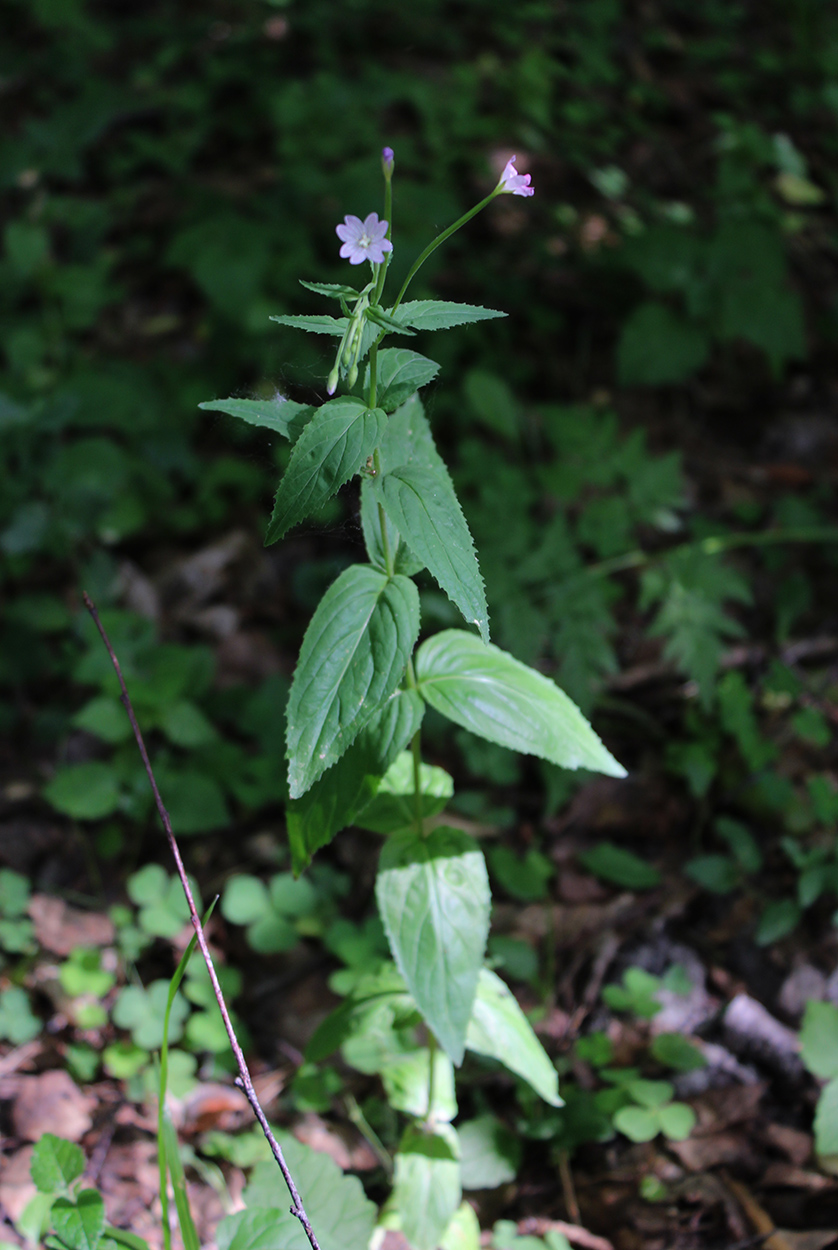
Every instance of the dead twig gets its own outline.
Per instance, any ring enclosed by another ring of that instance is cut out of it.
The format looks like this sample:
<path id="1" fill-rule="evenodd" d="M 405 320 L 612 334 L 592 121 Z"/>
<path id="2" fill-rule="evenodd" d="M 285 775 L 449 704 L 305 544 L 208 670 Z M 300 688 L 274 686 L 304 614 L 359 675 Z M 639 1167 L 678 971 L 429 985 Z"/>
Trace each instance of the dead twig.
<path id="1" fill-rule="evenodd" d="M 118 660 L 94 604 L 84 591 L 84 602 L 94 621 L 113 664 L 121 688 L 121 701 L 126 709 L 152 790 L 157 808 L 175 863 L 177 871 L 187 902 L 196 938 L 205 962 L 230 1045 L 235 1058 L 239 1074 L 235 1082 L 244 1092 L 268 1143 L 288 1189 L 292 1202 L 290 1211 L 299 1221 L 313 1250 L 321 1250 L 280 1146 L 275 1138 L 257 1097 L 244 1055 L 235 1033 L 219 982 L 168 813 L 161 798 L 141 731 L 138 724 Z"/>

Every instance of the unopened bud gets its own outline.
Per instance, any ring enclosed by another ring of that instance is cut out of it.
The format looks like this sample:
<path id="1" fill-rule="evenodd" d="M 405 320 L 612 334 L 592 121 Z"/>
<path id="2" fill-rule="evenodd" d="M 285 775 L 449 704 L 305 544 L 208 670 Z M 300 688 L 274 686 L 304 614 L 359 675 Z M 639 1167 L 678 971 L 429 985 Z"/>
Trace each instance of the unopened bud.
<path id="1" fill-rule="evenodd" d="M 394 152 L 391 147 L 385 146 L 382 150 L 382 168 L 385 179 L 389 182 L 393 174 L 394 164 Z"/>

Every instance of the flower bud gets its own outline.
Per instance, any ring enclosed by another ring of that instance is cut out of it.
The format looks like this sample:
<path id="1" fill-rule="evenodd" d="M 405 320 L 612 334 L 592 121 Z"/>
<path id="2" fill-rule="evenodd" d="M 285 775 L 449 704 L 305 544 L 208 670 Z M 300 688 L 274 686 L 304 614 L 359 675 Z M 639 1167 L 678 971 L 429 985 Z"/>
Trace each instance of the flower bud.
<path id="1" fill-rule="evenodd" d="M 389 182 L 392 177 L 394 166 L 394 152 L 391 147 L 385 146 L 382 151 L 382 168 L 385 179 Z"/>

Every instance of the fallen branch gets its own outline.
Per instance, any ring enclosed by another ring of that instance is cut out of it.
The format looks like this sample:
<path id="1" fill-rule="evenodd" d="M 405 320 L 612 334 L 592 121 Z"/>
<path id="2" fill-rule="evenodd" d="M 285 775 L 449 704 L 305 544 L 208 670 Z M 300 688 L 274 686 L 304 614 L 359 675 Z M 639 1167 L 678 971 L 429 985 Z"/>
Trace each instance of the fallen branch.
<path id="1" fill-rule="evenodd" d="M 187 902 L 198 945 L 203 956 L 228 1038 L 239 1072 L 235 1082 L 243 1091 L 263 1132 L 288 1189 L 292 1202 L 290 1211 L 300 1222 L 313 1250 L 321 1250 L 281 1148 L 271 1129 L 254 1089 L 251 1076 L 242 1050 L 235 1033 L 219 982 L 168 813 L 161 798 L 141 731 L 138 724 L 118 660 L 94 604 L 84 591 L 83 599 L 101 636 L 117 675 L 121 691 L 121 701 L 126 709 L 152 790 L 157 808 L 175 863 L 177 871 Z"/>

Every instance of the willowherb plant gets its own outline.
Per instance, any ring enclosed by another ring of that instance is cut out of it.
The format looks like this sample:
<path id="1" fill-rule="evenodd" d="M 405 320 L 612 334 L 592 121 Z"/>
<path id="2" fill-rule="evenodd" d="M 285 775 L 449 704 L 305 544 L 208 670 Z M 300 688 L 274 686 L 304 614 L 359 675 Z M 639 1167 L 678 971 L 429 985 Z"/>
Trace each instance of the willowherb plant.
<path id="1" fill-rule="evenodd" d="M 561 766 L 625 775 L 573 702 L 551 680 L 490 643 L 486 597 L 472 538 L 419 398 L 419 390 L 438 374 L 439 364 L 405 347 L 381 347 L 384 338 L 446 328 L 506 315 L 483 307 L 438 300 L 404 301 L 413 276 L 436 248 L 500 194 L 531 196 L 534 189 L 510 159 L 492 192 L 430 243 L 415 261 L 395 299 L 384 295 L 392 254 L 392 149 L 383 149 L 384 217 L 347 215 L 337 229 L 341 256 L 353 266 L 371 264 L 371 279 L 362 287 L 304 281 L 303 286 L 340 303 L 342 317 L 282 315 L 272 319 L 283 325 L 337 337 L 339 345 L 326 388 L 331 398 L 318 407 L 290 401 L 219 400 L 203 404 L 288 437 L 294 448 L 277 492 L 265 542 L 275 543 L 357 475 L 361 478 L 361 521 L 368 560 L 347 568 L 326 591 L 306 631 L 287 706 L 288 832 L 296 874 L 344 827 L 355 824 L 384 835 L 375 894 L 394 962 L 361 978 L 346 1001 L 317 1031 L 307 1056 L 316 1061 L 354 1037 L 372 1010 L 386 1012 L 391 1030 L 423 1020 L 428 1044 L 410 1052 L 410 1063 L 422 1065 L 424 1093 L 396 1104 L 412 1116 L 395 1157 L 393 1202 L 404 1234 L 416 1250 L 434 1250 L 457 1209 L 461 1199 L 453 1073 L 467 1050 L 501 1061 L 553 1105 L 560 1105 L 556 1071 L 506 986 L 483 964 L 492 902 L 483 854 L 474 839 L 445 822 L 441 810 L 450 791 L 422 761 L 421 725 L 428 704 L 459 726 L 512 750 L 532 754 Z M 465 627 L 440 631 L 420 644 L 420 603 L 414 575 L 426 568 L 464 617 Z"/>

